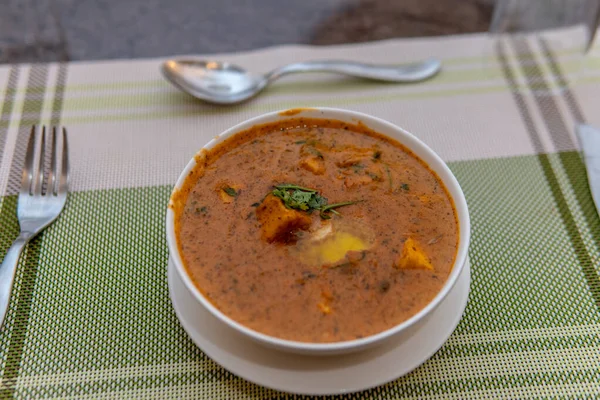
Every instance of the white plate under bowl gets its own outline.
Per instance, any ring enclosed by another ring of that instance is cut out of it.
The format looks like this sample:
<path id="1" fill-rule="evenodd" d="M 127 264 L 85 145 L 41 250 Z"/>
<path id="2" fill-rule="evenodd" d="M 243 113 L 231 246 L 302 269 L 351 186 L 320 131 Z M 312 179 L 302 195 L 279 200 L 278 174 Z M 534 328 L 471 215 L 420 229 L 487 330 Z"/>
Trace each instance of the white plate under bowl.
<path id="1" fill-rule="evenodd" d="M 390 339 L 379 346 L 359 352 L 344 355 L 324 356 L 297 355 L 264 347 L 244 336 L 217 319 L 204 308 L 200 307 L 179 276 L 171 259 L 169 259 L 168 278 L 171 299 L 176 313 L 183 327 L 197 346 L 209 357 L 232 373 L 257 384 L 277 390 L 299 394 L 314 395 L 340 394 L 359 391 L 382 385 L 408 373 L 430 358 L 443 344 L 458 325 L 468 301 L 470 282 L 470 267 L 468 257 L 464 267 L 455 285 L 446 297 L 432 313 L 409 330 Z"/>

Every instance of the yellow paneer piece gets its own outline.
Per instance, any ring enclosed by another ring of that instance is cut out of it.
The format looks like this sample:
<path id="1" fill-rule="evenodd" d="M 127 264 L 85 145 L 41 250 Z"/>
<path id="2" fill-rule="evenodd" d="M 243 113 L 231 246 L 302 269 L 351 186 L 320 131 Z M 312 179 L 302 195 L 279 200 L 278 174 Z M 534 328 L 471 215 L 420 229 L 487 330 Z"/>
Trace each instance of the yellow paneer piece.
<path id="1" fill-rule="evenodd" d="M 307 157 L 300 160 L 300 166 L 306 170 L 316 175 L 321 175 L 325 173 L 325 166 L 324 162 L 321 158 L 312 156 L 314 157 Z"/>
<path id="2" fill-rule="evenodd" d="M 402 252 L 398 259 L 397 263 L 397 267 L 403 269 L 423 269 L 434 270 L 433 266 L 423 250 L 420 247 L 418 243 L 410 237 L 405 241 Z"/>
<path id="3" fill-rule="evenodd" d="M 277 241 L 286 242 L 290 240 L 291 235 L 294 231 L 306 229 L 310 226 L 311 222 L 310 216 L 302 212 L 286 208 L 280 199 L 270 194 L 263 201 L 257 208 L 256 214 L 261 227 L 263 237 L 266 241 L 271 242 Z"/>

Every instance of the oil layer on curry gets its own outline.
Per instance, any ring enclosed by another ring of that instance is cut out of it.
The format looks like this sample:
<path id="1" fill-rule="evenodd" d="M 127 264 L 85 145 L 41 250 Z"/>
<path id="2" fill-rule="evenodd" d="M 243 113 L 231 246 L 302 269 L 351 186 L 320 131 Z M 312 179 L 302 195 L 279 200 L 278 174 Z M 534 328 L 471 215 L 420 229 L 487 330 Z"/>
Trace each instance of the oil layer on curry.
<path id="1" fill-rule="evenodd" d="M 294 118 L 281 122 L 259 125 L 238 134 L 197 157 L 197 164 L 173 198 L 176 238 L 185 268 L 199 290 L 223 313 L 251 329 L 280 338 L 306 342 L 335 342 L 365 337 L 390 328 L 408 319 L 428 304 L 443 286 L 452 268 L 458 247 L 458 224 L 453 202 L 439 177 L 422 161 L 402 145 L 359 124 L 349 124 L 334 120 Z"/>

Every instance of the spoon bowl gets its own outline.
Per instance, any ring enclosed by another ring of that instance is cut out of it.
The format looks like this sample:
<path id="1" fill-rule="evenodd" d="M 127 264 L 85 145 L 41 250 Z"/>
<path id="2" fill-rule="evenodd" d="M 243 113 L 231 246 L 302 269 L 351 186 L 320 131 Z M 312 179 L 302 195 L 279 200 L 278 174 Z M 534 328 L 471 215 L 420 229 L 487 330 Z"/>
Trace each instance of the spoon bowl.
<path id="1" fill-rule="evenodd" d="M 419 82 L 431 78 L 441 70 L 441 64 L 439 60 L 431 59 L 420 62 L 398 66 L 382 66 L 342 61 L 318 61 L 290 64 L 276 69 L 264 75 L 252 75 L 239 66 L 224 62 L 199 60 L 192 58 L 169 60 L 163 63 L 161 70 L 165 78 L 175 86 L 184 92 L 204 101 L 217 104 L 236 104 L 252 98 L 262 91 L 266 86 L 282 76 L 293 73 L 308 72 L 332 72 L 360 78 L 386 82 L 405 83 Z"/>

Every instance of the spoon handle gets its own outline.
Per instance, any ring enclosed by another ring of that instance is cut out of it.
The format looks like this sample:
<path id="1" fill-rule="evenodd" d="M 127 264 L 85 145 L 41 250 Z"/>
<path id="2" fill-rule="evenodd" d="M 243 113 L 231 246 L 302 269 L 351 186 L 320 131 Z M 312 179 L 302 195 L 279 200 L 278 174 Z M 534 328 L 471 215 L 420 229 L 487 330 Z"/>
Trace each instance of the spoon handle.
<path id="1" fill-rule="evenodd" d="M 291 64 L 278 68 L 265 76 L 270 83 L 284 75 L 303 72 L 331 72 L 338 73 L 350 76 L 374 80 L 392 82 L 418 82 L 429 78 L 439 72 L 441 65 L 441 61 L 434 59 L 430 59 L 420 62 L 395 66 L 382 66 L 360 63 L 344 61 L 311 61 Z"/>

